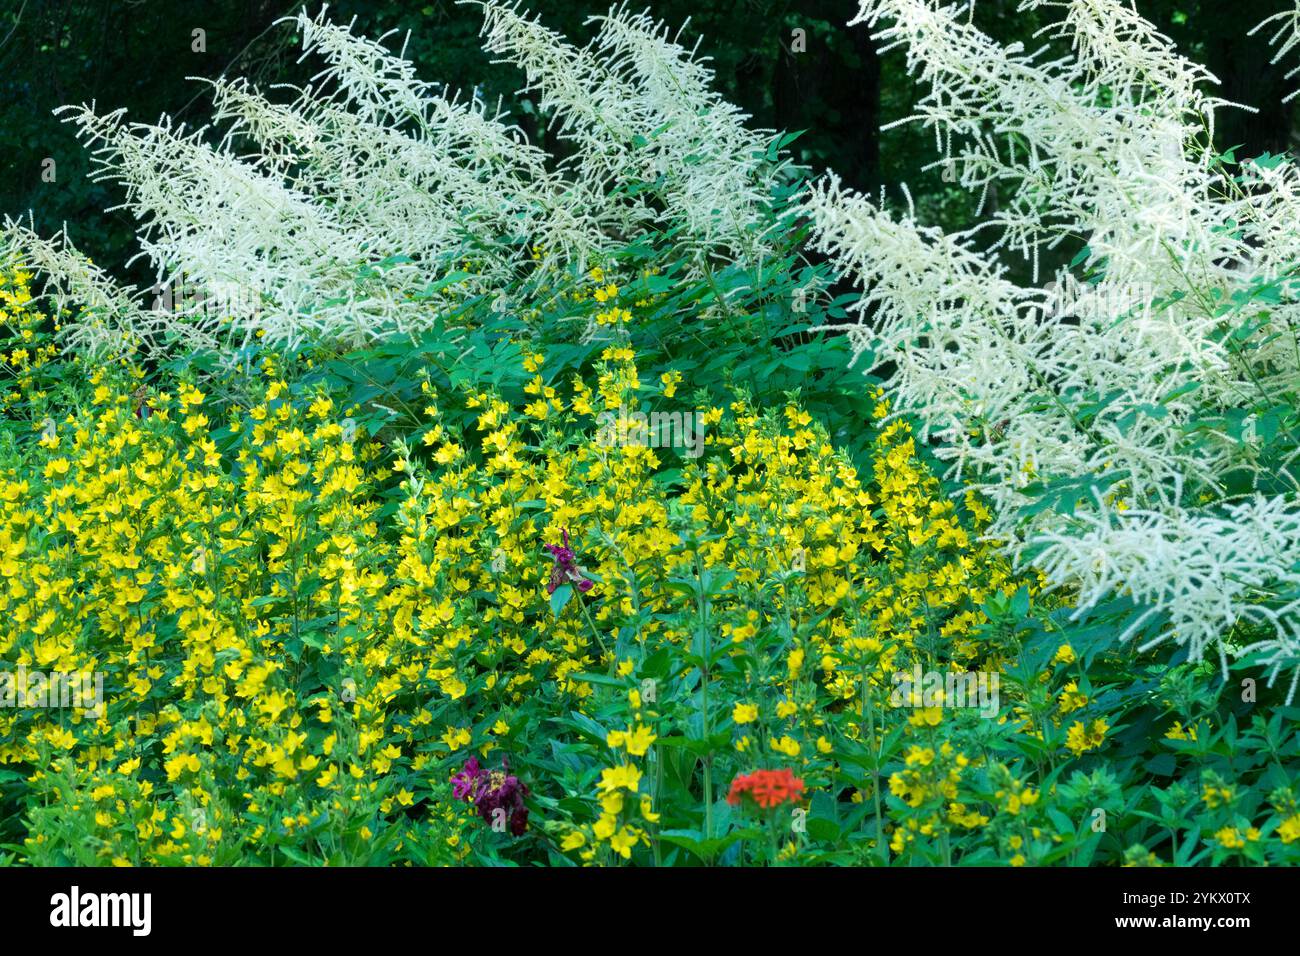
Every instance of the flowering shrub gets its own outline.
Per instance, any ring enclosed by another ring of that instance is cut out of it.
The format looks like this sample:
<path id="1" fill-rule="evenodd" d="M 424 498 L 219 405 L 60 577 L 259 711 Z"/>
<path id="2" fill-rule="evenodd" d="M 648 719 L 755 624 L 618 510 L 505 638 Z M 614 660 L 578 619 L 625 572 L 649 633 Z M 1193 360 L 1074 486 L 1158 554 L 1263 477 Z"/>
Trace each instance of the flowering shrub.
<path id="1" fill-rule="evenodd" d="M 41 271 L 52 293 L 93 309 L 67 333 L 79 347 L 96 355 L 131 347 L 148 356 L 203 353 L 224 361 L 255 337 L 290 347 L 321 340 L 357 344 L 428 329 L 440 313 L 456 308 L 471 294 L 504 294 L 515 282 L 531 282 L 534 293 L 576 263 L 580 271 L 646 231 L 684 234 L 672 257 L 698 278 L 724 259 L 758 264 L 778 250 L 772 211 L 787 177 L 772 134 L 746 128 L 745 116 L 711 90 L 712 72 L 702 60 L 666 37 L 667 29 L 646 15 L 613 8 L 588 46 L 580 50 L 509 4 L 482 2 L 484 48 L 521 68 L 570 155 L 558 164 L 482 100 L 418 80 L 409 61 L 321 15 L 291 18 L 305 53 L 325 62 L 316 82 L 279 103 L 243 79 L 213 82 L 215 117 L 229 126 L 219 148 L 164 116 L 157 125 L 127 123 L 122 110 L 100 114 L 89 104 L 64 110 L 97 163 L 99 177 L 120 184 L 140 225 L 141 248 L 168 286 L 192 284 L 204 291 L 204 300 L 153 308 L 140 290 L 117 284 L 78 252 L 64 235 L 52 243 L 10 220 L 4 243 Z M 234 142 L 250 143 L 256 156 L 240 155 Z"/>
<path id="2" fill-rule="evenodd" d="M 351 434 L 336 396 L 286 382 L 268 352 L 259 402 L 218 415 L 212 397 L 186 381 L 162 391 L 124 365 L 85 371 L 87 394 L 47 433 L 36 427 L 8 448 L 0 489 L 1 658 L 16 672 L 102 674 L 102 700 L 62 709 L 25 705 L 0 710 L 6 792 L 28 822 L 12 845 L 30 863 L 428 863 L 534 857 L 557 862 L 1033 862 L 1149 853 L 1157 788 L 1119 779 L 1093 756 L 1122 745 L 1115 729 L 1136 705 L 1112 685 L 1095 683 L 1068 645 L 1031 673 L 1016 652 L 1038 599 L 973 534 L 988 516 L 975 496 L 958 505 L 941 497 L 905 424 L 880 403 L 871 474 L 861 476 L 794 401 L 774 414 L 740 396 L 704 412 L 706 453 L 696 460 L 638 443 L 610 447 L 593 440 L 601 410 L 663 402 L 676 382 L 643 382 L 630 350 L 607 348 L 588 377 L 546 372 L 545 356 L 525 351 L 526 400 L 515 405 L 470 383 L 447 394 L 426 383 L 425 426 L 390 444 Z M 1295 841 L 1294 798 L 1278 778 L 1269 804 L 1243 803 L 1227 776 L 1200 812 L 1192 791 L 1163 826 L 1222 834 L 1209 850 L 1179 838 L 1184 853 L 1283 860 Z M 1008 691 L 989 719 L 915 693 L 899 702 L 896 675 L 914 667 L 959 673 L 981 668 L 1000 674 Z M 1212 709 L 1181 699 L 1165 750 L 1204 761 L 1216 733 Z M 1091 801 L 1122 817 L 1128 842 L 1102 841 L 1079 816 Z M 1274 724 L 1257 726 L 1234 746 L 1275 746 L 1281 760 L 1295 761 Z M 767 815 L 760 825 L 746 822 L 738 794 L 750 792 Z"/>
<path id="3" fill-rule="evenodd" d="M 1215 110 L 1202 75 L 1122 3 L 1094 0 L 1064 5 L 1073 56 L 1047 63 L 988 41 L 952 8 L 927 0 L 868 0 L 859 17 L 900 43 L 932 93 L 919 108 L 965 187 L 999 192 L 992 247 L 932 229 L 825 181 L 798 193 L 778 138 L 754 132 L 711 90 L 708 70 L 645 17 L 614 9 L 580 50 L 511 7 L 483 3 L 485 46 L 515 63 L 573 153 L 557 164 L 481 105 L 431 88 L 381 44 L 304 14 L 292 22 L 327 65 L 323 83 L 276 104 L 240 80 L 215 84 L 218 112 L 258 149 L 251 160 L 170 125 L 132 126 L 83 106 L 70 114 L 141 222 L 144 253 L 169 281 L 192 275 L 214 297 L 153 309 L 66 243 L 7 224 L 0 311 L 0 859 L 33 864 L 1006 864 L 1300 863 L 1295 685 L 1271 686 L 1295 660 L 1295 401 L 1291 165 L 1215 155 L 1200 132 Z M 1080 234 L 1089 242 L 1057 290 L 1016 285 L 997 256 L 1003 248 L 1028 252 Z M 857 303 L 827 295 L 832 269 L 803 259 L 811 243 L 865 286 Z M 889 379 L 848 377 L 849 352 Z"/>
<path id="4" fill-rule="evenodd" d="M 849 335 L 878 361 L 896 363 L 891 385 L 905 408 L 923 417 L 922 435 L 942 441 L 939 455 L 992 501 L 995 532 L 1058 586 L 1076 590 L 1081 617 L 1118 591 L 1135 599 L 1136 611 L 1111 623 L 1120 641 L 1140 636 L 1144 648 L 1171 641 L 1197 660 L 1212 654 L 1227 677 L 1229 657 L 1249 656 L 1266 666 L 1269 683 L 1286 673 L 1289 703 L 1300 686 L 1295 554 L 1299 548 L 1297 398 L 1295 200 L 1298 170 L 1282 156 L 1239 162 L 1213 148 L 1214 110 L 1225 105 L 1203 89 L 1214 78 L 1187 60 L 1122 0 L 1069 2 L 1055 32 L 1073 48 L 1059 60 L 1000 46 L 966 20 L 958 7 L 921 0 L 862 0 L 858 16 L 882 41 L 906 45 L 909 67 L 929 89 L 915 119 L 934 129 L 944 162 L 966 188 L 1003 197 L 986 223 L 1000 231 L 995 242 L 979 249 L 971 233 L 950 235 L 841 189 L 832 175 L 810 192 L 805 203 L 822 247 L 867 288 Z M 1031 259 L 1037 284 L 1039 253 L 1077 237 L 1086 243 L 1047 288 L 1011 282 L 999 250 L 1018 250 Z M 1057 5 L 1025 0 L 1025 10 Z"/>

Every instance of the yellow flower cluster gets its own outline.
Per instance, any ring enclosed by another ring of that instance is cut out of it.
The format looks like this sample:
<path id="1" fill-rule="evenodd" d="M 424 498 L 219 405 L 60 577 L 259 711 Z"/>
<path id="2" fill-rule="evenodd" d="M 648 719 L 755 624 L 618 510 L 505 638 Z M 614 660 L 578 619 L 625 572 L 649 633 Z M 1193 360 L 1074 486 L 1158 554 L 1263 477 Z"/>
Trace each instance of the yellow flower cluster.
<path id="1" fill-rule="evenodd" d="M 394 858 L 429 860 L 469 852 L 451 826 L 467 812 L 447 799 L 448 778 L 465 756 L 527 752 L 542 733 L 529 714 L 594 713 L 621 682 L 625 717 L 602 733 L 608 762 L 591 793 L 592 817 L 554 824 L 560 848 L 585 860 L 625 859 L 655 838 L 659 794 L 648 771 L 669 708 L 638 691 L 643 668 L 659 651 L 690 652 L 704 612 L 732 666 L 714 729 L 734 733 L 734 750 L 825 773 L 844 734 L 864 731 L 833 712 L 863 681 L 883 688 L 898 654 L 910 655 L 923 637 L 957 647 L 980 623 L 984 596 L 1014 590 L 1008 571 L 965 530 L 979 506 L 972 498 L 965 518 L 938 491 L 901 420 L 881 429 L 869 480 L 831 444 L 824 429 L 794 402 L 772 414 L 743 399 L 693 412 L 707 452 L 699 460 L 653 441 L 593 441 L 603 416 L 637 407 L 682 412 L 680 372 L 643 384 L 630 349 L 611 347 L 600 358 L 595 382 L 544 380 L 544 356 L 528 353 L 522 407 L 471 385 L 453 396 L 426 384 L 425 425 L 388 455 L 331 395 L 294 385 L 266 358 L 256 399 L 211 421 L 213 404 L 195 382 L 159 391 L 134 369 L 110 365 L 89 375 L 90 401 L 48 427 L 0 477 L 0 661 L 34 671 L 102 675 L 103 707 L 0 710 L 0 763 L 26 767 L 35 825 L 26 845 L 33 861 L 203 864 L 315 856 L 337 862 L 372 860 L 377 844 Z M 981 817 L 955 800 L 951 783 L 903 779 L 890 783 L 910 797 L 924 785 L 952 803 L 951 818 L 969 827 Z M 570 542 L 578 564 L 567 572 L 543 546 Z M 80 827 L 94 836 L 75 845 L 56 836 Z"/>
<path id="2" fill-rule="evenodd" d="M 0 409 L 11 410 L 24 399 L 42 399 L 46 397 L 39 387 L 41 373 L 55 358 L 57 349 L 51 338 L 51 332 L 57 331 L 58 325 L 50 322 L 46 314 L 33 308 L 29 283 L 33 276 L 20 270 L 10 272 L 0 271 L 0 375 L 4 380 L 0 397 Z"/>

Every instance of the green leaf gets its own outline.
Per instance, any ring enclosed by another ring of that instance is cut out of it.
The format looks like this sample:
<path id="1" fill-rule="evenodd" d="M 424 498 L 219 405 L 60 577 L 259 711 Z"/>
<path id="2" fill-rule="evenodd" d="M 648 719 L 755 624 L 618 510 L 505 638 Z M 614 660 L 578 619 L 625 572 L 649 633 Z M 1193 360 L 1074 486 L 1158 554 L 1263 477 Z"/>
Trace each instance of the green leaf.
<path id="1" fill-rule="evenodd" d="M 606 675 L 582 672 L 584 673 L 574 673 L 569 676 L 571 680 L 623 689 L 627 688 L 627 680 L 623 678 L 617 678 Z"/>
<path id="2" fill-rule="evenodd" d="M 573 590 L 571 584 L 562 584 L 556 588 L 550 597 L 550 605 L 553 615 L 558 618 L 561 612 L 572 596 Z"/>
<path id="3" fill-rule="evenodd" d="M 707 840 L 701 839 L 699 831 L 691 830 L 678 830 L 664 831 L 659 834 L 659 840 L 685 848 L 702 860 L 707 862 L 736 842 L 745 839 L 758 839 L 763 837 L 763 832 L 755 827 L 732 831 L 724 836 Z"/>

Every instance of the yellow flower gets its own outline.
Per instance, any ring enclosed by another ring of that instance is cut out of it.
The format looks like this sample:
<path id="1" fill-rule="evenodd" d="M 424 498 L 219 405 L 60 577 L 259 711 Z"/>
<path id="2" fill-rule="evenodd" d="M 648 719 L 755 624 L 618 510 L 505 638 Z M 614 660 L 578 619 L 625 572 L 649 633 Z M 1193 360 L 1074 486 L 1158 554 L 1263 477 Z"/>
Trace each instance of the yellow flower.
<path id="1" fill-rule="evenodd" d="M 642 817 L 647 821 L 651 823 L 659 822 L 660 816 L 657 812 L 652 812 L 652 800 L 650 795 L 646 794 L 641 796 L 640 805 L 640 812 Z"/>
<path id="2" fill-rule="evenodd" d="M 614 768 L 605 768 L 602 772 L 599 786 L 602 791 L 608 793 L 622 788 L 633 792 L 637 791 L 641 777 L 640 771 L 634 765 L 625 765 Z"/>
<path id="3" fill-rule="evenodd" d="M 799 755 L 800 751 L 800 747 L 798 743 L 788 735 L 784 735 L 778 739 L 774 737 L 770 739 L 769 746 L 771 750 L 785 755 L 789 757 L 795 757 Z"/>
<path id="4" fill-rule="evenodd" d="M 636 842 L 636 838 L 634 833 L 629 828 L 625 826 L 616 834 L 610 837 L 609 842 L 612 849 L 624 859 L 630 858 L 632 848 Z"/>
<path id="5" fill-rule="evenodd" d="M 788 668 L 789 674 L 792 679 L 798 677 L 804 661 L 804 650 L 797 648 L 790 652 L 788 659 Z"/>
<path id="6" fill-rule="evenodd" d="M 1101 719 L 1095 719 L 1088 728 L 1082 722 L 1077 721 L 1068 729 L 1067 734 L 1066 746 L 1072 753 L 1081 754 L 1089 750 L 1100 748 L 1110 727 Z"/>
<path id="7" fill-rule="evenodd" d="M 456 728 L 448 726 L 444 733 L 440 738 L 448 747 L 451 752 L 455 752 L 471 743 L 471 734 L 469 730 L 465 728 Z"/>
<path id="8" fill-rule="evenodd" d="M 1059 705 L 1061 713 L 1066 714 L 1086 706 L 1089 700 L 1087 695 L 1079 692 L 1077 682 L 1072 680 L 1065 685 L 1061 692 Z"/>
<path id="9" fill-rule="evenodd" d="M 607 734 L 606 743 L 612 748 L 625 747 L 631 756 L 644 756 L 651 744 L 655 741 L 656 737 L 649 729 L 642 725 L 637 724 L 636 728 L 625 731 L 612 731 Z"/>
<path id="10" fill-rule="evenodd" d="M 649 748 L 657 738 L 648 728 L 638 724 L 635 731 L 629 732 L 626 741 L 626 749 L 631 756 L 644 756 Z"/>
<path id="11" fill-rule="evenodd" d="M 1238 849 L 1244 846 L 1245 842 L 1240 833 L 1236 828 L 1228 827 L 1224 827 L 1215 833 L 1215 838 L 1224 848 L 1231 849 Z"/>
<path id="12" fill-rule="evenodd" d="M 601 815 L 593 826 L 593 833 L 599 840 L 608 841 L 615 832 L 617 828 L 617 816 L 606 813 Z"/>

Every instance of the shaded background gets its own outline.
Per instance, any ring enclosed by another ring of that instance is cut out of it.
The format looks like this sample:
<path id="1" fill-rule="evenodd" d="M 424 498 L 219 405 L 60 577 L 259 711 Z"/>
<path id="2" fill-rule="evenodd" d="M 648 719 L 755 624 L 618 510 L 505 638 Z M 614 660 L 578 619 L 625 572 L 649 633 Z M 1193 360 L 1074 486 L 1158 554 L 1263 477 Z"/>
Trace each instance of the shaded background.
<path id="1" fill-rule="evenodd" d="M 104 212 L 123 198 L 114 186 L 90 181 L 88 156 L 51 110 L 62 104 L 94 100 L 102 111 L 124 106 L 133 120 L 152 121 L 165 111 L 197 127 L 209 121 L 207 93 L 187 76 L 246 75 L 260 84 L 305 81 L 318 65 L 297 63 L 296 35 L 290 25 L 273 25 L 302 4 L 280 0 L 0 0 L 0 213 L 34 216 L 38 230 L 50 234 L 67 221 L 74 243 L 121 276 L 124 262 L 136 252 L 132 218 L 124 211 Z M 701 52 L 713 58 L 723 94 L 752 114 L 754 126 L 807 131 L 794 145 L 797 158 L 815 169 L 834 168 L 850 185 L 870 190 L 906 182 L 919 201 L 922 218 L 947 226 L 963 225 L 973 211 L 973 197 L 922 168 L 934 159 L 931 135 L 910 127 L 879 133 L 880 124 L 905 116 L 920 92 L 905 72 L 901 50 L 878 57 L 866 28 L 843 26 L 857 12 L 855 0 L 646 0 L 653 14 L 676 27 L 691 16 L 683 41 L 689 46 L 702 34 Z M 1286 0 L 1138 0 L 1137 8 L 1221 79 L 1223 98 L 1259 107 L 1258 114 L 1226 109 L 1219 117 L 1219 147 L 1241 146 L 1239 157 L 1286 150 L 1297 141 L 1295 106 L 1279 102 L 1294 85 L 1283 78 L 1288 65 L 1271 66 L 1264 35 L 1245 36 L 1257 22 L 1292 5 Z M 357 29 L 376 36 L 392 28 L 412 33 L 407 50 L 423 78 L 509 97 L 522 81 L 514 69 L 491 63 L 478 47 L 479 8 L 443 0 L 340 0 L 330 6 L 334 20 L 357 19 Z M 1002 41 L 1023 40 L 1032 49 L 1042 18 L 1017 12 L 1015 0 L 978 0 L 975 17 L 981 27 Z M 548 25 L 580 43 L 592 33 L 584 22 L 605 0 L 527 0 Z M 546 141 L 532 114 L 513 108 L 514 117 L 536 141 Z M 795 29 L 806 32 L 806 52 L 790 49 Z M 193 30 L 203 29 L 206 52 L 194 52 Z M 123 277 L 148 283 L 142 262 Z M 55 162 L 55 182 L 41 181 L 50 158 Z"/>

